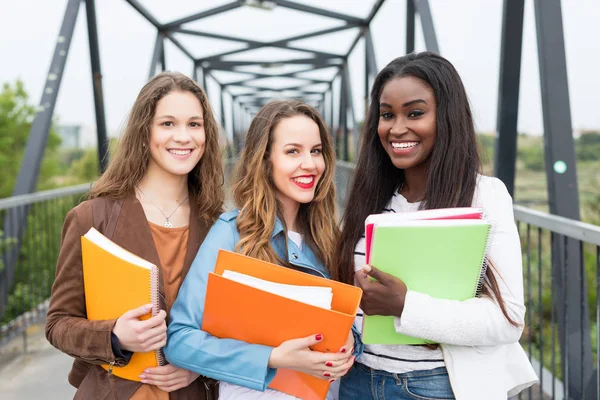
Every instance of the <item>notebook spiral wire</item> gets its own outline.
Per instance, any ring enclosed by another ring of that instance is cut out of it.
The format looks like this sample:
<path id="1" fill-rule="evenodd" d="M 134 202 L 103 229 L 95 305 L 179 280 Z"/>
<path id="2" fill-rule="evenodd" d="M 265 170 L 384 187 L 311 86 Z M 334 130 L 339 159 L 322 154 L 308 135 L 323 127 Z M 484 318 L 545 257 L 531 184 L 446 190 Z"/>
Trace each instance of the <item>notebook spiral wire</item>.
<path id="1" fill-rule="evenodd" d="M 150 275 L 151 300 L 152 308 L 152 316 L 156 316 L 160 310 L 160 305 L 159 284 L 160 276 L 158 267 L 153 266 L 152 271 Z M 162 349 L 158 349 L 154 351 L 158 365 L 161 366 L 165 364 L 165 357 Z"/>
<path id="2" fill-rule="evenodd" d="M 488 221 L 484 212 L 482 220 L 487 220 L 490 224 L 487 237 L 487 241 L 484 252 L 482 256 L 482 266 L 476 290 L 475 297 L 480 297 L 482 294 L 486 279 L 486 275 L 490 262 L 489 258 L 489 254 L 494 237 L 495 233 L 496 233 L 497 225 L 495 221 Z"/>

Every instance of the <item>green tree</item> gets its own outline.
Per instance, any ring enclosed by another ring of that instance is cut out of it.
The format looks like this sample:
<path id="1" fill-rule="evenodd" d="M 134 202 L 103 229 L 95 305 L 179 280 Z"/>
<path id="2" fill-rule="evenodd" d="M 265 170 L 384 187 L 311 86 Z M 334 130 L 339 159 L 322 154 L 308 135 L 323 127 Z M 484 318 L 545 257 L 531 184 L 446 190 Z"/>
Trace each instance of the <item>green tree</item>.
<path id="1" fill-rule="evenodd" d="M 24 153 L 25 148 L 32 123 L 36 113 L 36 108 L 29 103 L 29 98 L 22 81 L 18 80 L 13 84 L 5 83 L 0 92 L 0 198 L 11 196 Z M 61 141 L 59 136 L 51 129 L 48 139 L 38 181 L 38 189 L 47 189 L 52 186 L 50 178 L 59 172 L 59 165 L 57 149 Z"/>
<path id="2" fill-rule="evenodd" d="M 78 183 L 82 183 L 94 181 L 98 178 L 98 153 L 96 149 L 87 149 L 83 155 L 80 159 L 74 161 L 70 170 L 70 176 Z"/>
<path id="3" fill-rule="evenodd" d="M 600 132 L 592 131 L 585 131 L 575 142 L 575 147 L 577 159 L 579 161 L 595 161 L 600 160 Z"/>

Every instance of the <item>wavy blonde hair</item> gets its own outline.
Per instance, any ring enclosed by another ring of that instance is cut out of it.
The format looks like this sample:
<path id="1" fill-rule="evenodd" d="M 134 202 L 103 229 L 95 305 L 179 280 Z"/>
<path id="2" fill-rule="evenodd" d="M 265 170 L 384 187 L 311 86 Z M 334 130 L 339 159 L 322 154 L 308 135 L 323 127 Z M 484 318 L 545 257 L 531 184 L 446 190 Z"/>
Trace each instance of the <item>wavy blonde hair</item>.
<path id="1" fill-rule="evenodd" d="M 334 279 L 337 275 L 335 273 L 334 246 L 339 234 L 336 216 L 335 187 L 334 182 L 335 162 L 334 147 L 326 125 L 319 113 L 311 106 L 295 100 L 272 101 L 262 108 L 252 121 L 246 136 L 246 143 L 236 167 L 236 182 L 233 188 L 233 197 L 235 205 L 241 210 L 236 222 L 241 239 L 236 246 L 236 251 L 248 256 L 275 263 L 286 265 L 287 261 L 280 258 L 271 246 L 271 238 L 278 215 L 287 234 L 287 228 L 281 214 L 281 209 L 275 196 L 276 190 L 272 177 L 272 164 L 270 160 L 270 152 L 275 128 L 282 119 L 303 115 L 315 122 L 319 129 L 325 166 L 325 170 L 315 189 L 315 197 L 310 203 L 301 204 L 298 216 L 299 224 L 307 245 L 312 249 L 328 270 Z"/>
<path id="2" fill-rule="evenodd" d="M 213 223 L 223 210 L 224 194 L 223 188 L 224 180 L 222 160 L 219 144 L 219 129 L 206 95 L 202 88 L 191 79 L 181 73 L 163 72 L 149 80 L 141 90 L 131 110 L 124 132 L 105 172 L 94 184 L 89 195 L 89 199 L 104 196 L 115 199 L 122 199 L 134 193 L 136 187 L 147 171 L 150 158 L 150 128 L 158 102 L 169 93 L 173 91 L 184 91 L 192 93 L 199 101 L 203 110 L 205 137 L 205 150 L 199 162 L 188 175 L 188 186 L 191 193 L 195 196 L 200 218 L 208 223 Z"/>

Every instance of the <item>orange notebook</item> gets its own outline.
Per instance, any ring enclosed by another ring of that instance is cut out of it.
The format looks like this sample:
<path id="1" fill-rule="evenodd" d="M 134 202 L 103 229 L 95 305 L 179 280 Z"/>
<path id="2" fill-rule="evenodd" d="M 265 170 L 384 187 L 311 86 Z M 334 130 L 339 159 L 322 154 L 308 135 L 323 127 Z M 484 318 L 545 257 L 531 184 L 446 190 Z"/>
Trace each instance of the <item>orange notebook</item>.
<path id="1" fill-rule="evenodd" d="M 152 312 L 139 319 L 147 319 L 159 312 L 158 279 L 158 268 L 153 264 L 124 249 L 107 238 L 92 227 L 81 239 L 82 248 L 83 273 L 87 316 L 89 320 L 104 320 L 117 318 L 127 311 L 141 306 L 145 304 L 153 304 Z M 124 367 L 113 367 L 112 374 L 128 380 L 141 381 L 140 375 L 145 368 L 158 366 L 164 364 L 164 360 L 161 350 L 144 353 L 134 353 L 128 365 Z M 109 365 L 102 365 L 103 369 L 109 370 Z"/>
<path id="2" fill-rule="evenodd" d="M 315 276 L 220 249 L 214 272 L 209 273 L 202 329 L 215 337 L 241 340 L 251 343 L 276 347 L 286 340 L 304 337 L 319 333 L 323 334 L 323 341 L 314 346 L 313 350 L 325 352 L 337 352 L 345 343 L 352 326 L 360 301 L 362 292 L 359 288 L 324 278 Z M 221 276 L 225 270 L 237 272 L 272 282 L 295 285 L 328 287 L 332 288 L 333 296 L 330 310 L 282 297 L 226 278 Z M 321 379 L 293 370 L 279 369 L 269 387 L 305 400 L 324 400 L 330 385 L 328 380 Z"/>

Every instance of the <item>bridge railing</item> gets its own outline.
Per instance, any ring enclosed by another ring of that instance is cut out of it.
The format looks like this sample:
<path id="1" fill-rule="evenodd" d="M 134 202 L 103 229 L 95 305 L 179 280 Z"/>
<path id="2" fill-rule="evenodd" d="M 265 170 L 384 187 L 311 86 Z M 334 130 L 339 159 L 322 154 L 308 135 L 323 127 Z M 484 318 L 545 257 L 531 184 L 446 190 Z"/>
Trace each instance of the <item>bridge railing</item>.
<path id="1" fill-rule="evenodd" d="M 82 200 L 89 189 L 89 183 L 71 187 L 0 199 L 0 227 L 7 220 L 11 231 L 20 233 L 20 240 L 14 237 L 7 237 L 0 231 L 0 295 L 0 345 L 20 334 L 24 334 L 29 326 L 45 318 L 60 244 L 62 226 L 67 212 Z M 12 221 L 21 221 L 26 214 L 26 226 L 15 227 L 10 225 Z M 16 260 L 13 270 L 5 267 L 9 259 Z"/>
<path id="2" fill-rule="evenodd" d="M 600 388 L 600 370 L 592 366 L 598 366 L 598 350 L 600 346 L 600 299 L 598 295 L 600 283 L 600 227 L 514 205 L 515 218 L 521 239 L 525 302 L 527 310 L 521 344 L 527 353 L 540 380 L 540 384 L 525 391 L 519 397 L 525 399 L 596 399 Z M 336 182 L 339 206 L 343 209 L 354 167 L 352 163 L 337 161 Z M 573 308 L 578 315 L 573 315 Z"/>

